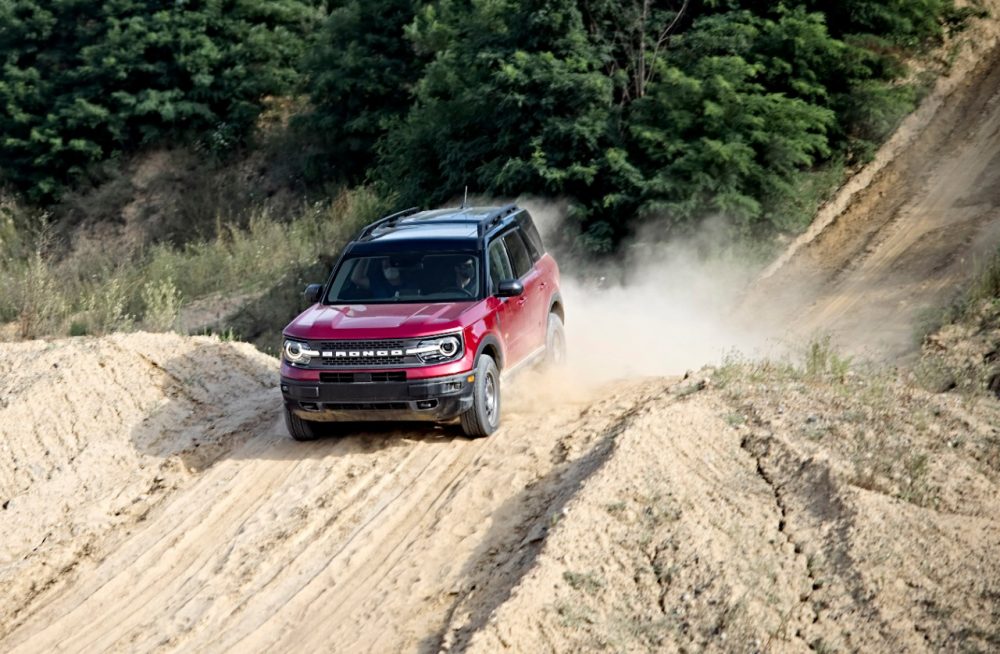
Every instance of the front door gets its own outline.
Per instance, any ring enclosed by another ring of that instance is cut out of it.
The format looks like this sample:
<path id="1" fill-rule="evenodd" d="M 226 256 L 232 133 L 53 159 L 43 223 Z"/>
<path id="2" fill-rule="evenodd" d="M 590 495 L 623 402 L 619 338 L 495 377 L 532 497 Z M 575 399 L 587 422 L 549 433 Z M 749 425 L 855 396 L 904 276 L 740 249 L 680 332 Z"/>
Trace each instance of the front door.
<path id="1" fill-rule="evenodd" d="M 525 295 L 516 297 L 498 298 L 501 303 L 497 313 L 501 331 L 506 349 L 505 369 L 519 363 L 528 353 L 526 348 L 530 346 L 530 341 L 525 338 L 526 332 L 530 331 L 530 317 L 526 309 Z M 488 250 L 488 259 L 490 294 L 495 294 L 501 281 L 516 279 L 502 238 L 490 243 Z"/>

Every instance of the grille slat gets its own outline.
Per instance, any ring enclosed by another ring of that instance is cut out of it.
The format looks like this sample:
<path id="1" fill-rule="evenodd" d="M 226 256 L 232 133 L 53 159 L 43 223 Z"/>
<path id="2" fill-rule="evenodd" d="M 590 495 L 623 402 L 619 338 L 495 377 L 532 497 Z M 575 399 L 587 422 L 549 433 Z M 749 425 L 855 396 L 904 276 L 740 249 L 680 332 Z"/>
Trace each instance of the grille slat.
<path id="1" fill-rule="evenodd" d="M 320 382 L 349 384 L 352 383 L 364 383 L 373 382 L 377 383 L 396 382 L 404 382 L 408 379 L 405 371 L 397 372 L 354 373 L 340 372 L 320 372 Z"/>
<path id="2" fill-rule="evenodd" d="M 408 405 L 404 402 L 382 402 L 378 403 L 326 403 L 322 406 L 328 410 L 354 411 L 355 410 L 375 411 L 388 410 L 404 410 L 408 409 Z"/>
<path id="3" fill-rule="evenodd" d="M 403 349 L 413 343 L 413 340 L 399 339 L 394 340 L 370 340 L 348 341 L 331 341 L 314 343 L 321 349 L 338 349 L 342 350 L 349 349 Z"/>
<path id="4" fill-rule="evenodd" d="M 417 363 L 415 357 L 396 357 L 388 356 L 386 357 L 365 357 L 343 358 L 323 358 L 321 359 L 324 366 L 337 367 L 373 367 L 405 365 L 413 363 Z"/>

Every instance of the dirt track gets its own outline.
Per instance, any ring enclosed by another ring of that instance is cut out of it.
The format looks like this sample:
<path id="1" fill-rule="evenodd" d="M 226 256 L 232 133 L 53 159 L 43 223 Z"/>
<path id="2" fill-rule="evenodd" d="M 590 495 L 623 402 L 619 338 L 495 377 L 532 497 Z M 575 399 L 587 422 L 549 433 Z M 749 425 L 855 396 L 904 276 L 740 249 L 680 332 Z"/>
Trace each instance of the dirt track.
<path id="1" fill-rule="evenodd" d="M 534 651 L 545 650 L 934 651 L 1000 647 L 1000 524 L 997 413 L 978 419 L 954 399 L 896 391 L 858 409 L 804 383 L 749 385 L 742 400 L 713 389 L 713 378 L 646 379 L 596 390 L 558 379 L 524 378 L 506 402 L 503 430 L 487 440 L 469 441 L 450 429 L 371 430 L 309 444 L 291 442 L 279 421 L 275 361 L 244 345 L 166 335 L 132 335 L 4 345 L 0 352 L 0 518 L 0 650 L 13 652 L 178 651 Z M 969 270 L 954 252 L 976 250 L 995 235 L 1000 179 L 1000 67 L 981 50 L 970 82 L 941 95 L 939 112 L 847 204 L 848 208 L 770 278 L 770 294 L 817 298 L 799 325 L 821 324 L 887 352 L 902 352 L 903 336 L 923 307 L 939 306 Z M 895 449 L 867 451 L 891 432 Z M 907 458 L 919 446 L 934 454 L 931 462 Z M 901 415 L 880 433 L 881 411 Z"/>
<path id="2" fill-rule="evenodd" d="M 557 411 L 541 410 L 537 401 L 511 397 L 505 418 L 510 426 L 491 439 L 472 442 L 449 430 L 375 432 L 307 445 L 291 442 L 277 418 L 274 361 L 243 347 L 199 339 L 140 334 L 96 341 L 22 344 L 3 356 L 13 391 L 0 417 L 5 427 L 2 492 L 12 498 L 5 514 L 5 532 L 32 537 L 22 542 L 5 540 L 1 637 L 5 651 L 156 649 L 323 650 L 333 642 L 339 651 L 390 650 L 434 642 L 452 604 L 467 596 L 496 554 L 509 564 L 512 553 L 528 562 L 540 539 L 525 531 L 573 493 L 595 444 L 608 439 L 660 385 L 624 387 L 596 405 L 560 394 Z M 59 404 L 75 411 L 33 414 L 35 394 L 55 386 L 67 389 Z M 43 375 L 73 352 L 72 378 L 89 380 L 85 387 Z"/>

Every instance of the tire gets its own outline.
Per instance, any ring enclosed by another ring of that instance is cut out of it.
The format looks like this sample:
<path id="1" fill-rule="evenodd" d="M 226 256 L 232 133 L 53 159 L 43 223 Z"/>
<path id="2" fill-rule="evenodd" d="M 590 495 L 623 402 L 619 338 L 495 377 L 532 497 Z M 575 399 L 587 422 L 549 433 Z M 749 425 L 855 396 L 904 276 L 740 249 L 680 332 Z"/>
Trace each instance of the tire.
<path id="1" fill-rule="evenodd" d="M 476 367 L 476 377 L 473 391 L 474 399 L 472 407 L 461 415 L 461 425 L 465 434 L 472 438 L 480 438 L 490 435 L 498 428 L 500 420 L 501 399 L 499 371 L 494 360 L 491 356 L 484 354 L 480 357 Z"/>
<path id="2" fill-rule="evenodd" d="M 297 416 L 286 406 L 284 410 L 285 423 L 289 434 L 295 441 L 310 441 L 318 439 L 321 436 L 319 427 L 316 423 L 304 420 Z"/>
<path id="3" fill-rule="evenodd" d="M 567 350 L 566 345 L 565 332 L 561 318 L 556 313 L 550 313 L 548 319 L 546 342 L 545 363 L 545 368 L 556 369 L 563 367 L 566 362 Z"/>

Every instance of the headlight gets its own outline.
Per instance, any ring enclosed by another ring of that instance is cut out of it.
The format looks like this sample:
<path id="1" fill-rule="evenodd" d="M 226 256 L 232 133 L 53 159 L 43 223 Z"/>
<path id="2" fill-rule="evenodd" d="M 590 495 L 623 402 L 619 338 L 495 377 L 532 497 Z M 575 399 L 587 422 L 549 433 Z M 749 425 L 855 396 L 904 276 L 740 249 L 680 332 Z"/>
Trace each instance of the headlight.
<path id="1" fill-rule="evenodd" d="M 283 353 L 288 362 L 295 365 L 307 365 L 313 357 L 319 357 L 321 352 L 310 349 L 308 344 L 292 340 L 284 340 Z"/>
<path id="2" fill-rule="evenodd" d="M 406 350 L 406 355 L 416 355 L 422 361 L 426 363 L 437 363 L 452 360 L 458 358 L 462 355 L 462 340 L 456 336 L 445 336 L 420 341 L 416 346 Z"/>

